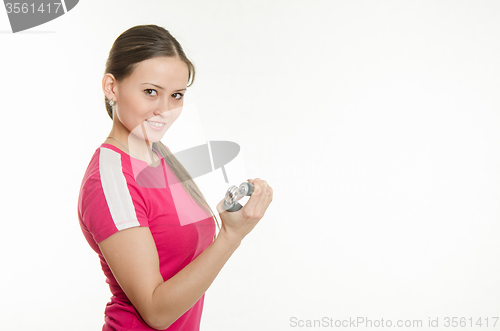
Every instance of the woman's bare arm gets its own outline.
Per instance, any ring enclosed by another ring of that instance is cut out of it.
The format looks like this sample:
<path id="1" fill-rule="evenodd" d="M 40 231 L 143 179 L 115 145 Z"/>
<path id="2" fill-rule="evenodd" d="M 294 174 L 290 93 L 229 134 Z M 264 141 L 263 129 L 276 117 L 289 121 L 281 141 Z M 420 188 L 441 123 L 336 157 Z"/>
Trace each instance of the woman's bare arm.
<path id="1" fill-rule="evenodd" d="M 159 261 L 155 243 L 148 227 L 135 227 L 120 231 L 99 243 L 99 247 L 119 284 L 127 296 L 146 322 L 153 328 L 161 330 L 168 327 L 197 302 L 206 291 L 229 258 L 238 247 L 243 239 L 255 226 L 263 216 L 272 199 L 272 190 L 266 182 L 259 179 L 254 179 L 255 190 L 245 206 L 239 212 L 227 212 L 222 209 L 222 200 L 217 207 L 222 221 L 222 228 L 215 241 L 194 260 L 178 273 L 164 282 L 159 269 Z"/>

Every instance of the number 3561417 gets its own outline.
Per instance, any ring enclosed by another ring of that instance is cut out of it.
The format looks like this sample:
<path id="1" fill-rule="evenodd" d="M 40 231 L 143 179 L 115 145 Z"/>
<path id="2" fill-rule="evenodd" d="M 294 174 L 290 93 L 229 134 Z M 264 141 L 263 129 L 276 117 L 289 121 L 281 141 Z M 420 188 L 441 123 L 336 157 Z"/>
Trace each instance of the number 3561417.
<path id="1" fill-rule="evenodd" d="M 60 9 L 61 3 L 43 3 L 43 2 L 39 5 L 35 6 L 34 2 L 30 4 L 26 3 L 4 3 L 8 14 L 15 13 L 45 13 L 43 12 L 52 13 L 57 13 Z"/>

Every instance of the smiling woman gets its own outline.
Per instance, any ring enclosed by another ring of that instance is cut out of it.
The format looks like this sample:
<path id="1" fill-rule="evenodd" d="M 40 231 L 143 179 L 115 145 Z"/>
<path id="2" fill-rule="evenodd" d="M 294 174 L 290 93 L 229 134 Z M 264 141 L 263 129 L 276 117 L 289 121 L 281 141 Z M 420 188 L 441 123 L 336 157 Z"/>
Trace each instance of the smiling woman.
<path id="1" fill-rule="evenodd" d="M 128 141 L 128 145 L 133 154 L 138 155 L 142 160 L 147 160 L 151 153 L 152 146 L 147 146 L 145 142 L 153 143 L 159 142 L 167 130 L 179 116 L 182 110 L 183 102 L 183 94 L 178 91 L 185 91 L 188 80 L 188 68 L 185 62 L 177 57 L 160 56 L 141 61 L 135 67 L 131 74 L 119 81 L 114 78 L 113 74 L 107 73 L 103 78 L 103 89 L 106 94 L 106 98 L 113 101 L 112 111 L 113 127 L 109 135 L 120 141 Z"/>
<path id="2" fill-rule="evenodd" d="M 272 189 L 265 181 L 258 178 L 248 181 L 254 184 L 254 192 L 243 208 L 236 212 L 226 212 L 222 199 L 216 207 L 222 222 L 219 233 L 215 238 L 217 219 L 189 173 L 160 140 L 168 129 L 181 114 L 186 89 L 194 80 L 194 66 L 187 58 L 177 40 L 164 28 L 154 25 L 143 25 L 130 28 L 117 38 L 110 51 L 102 83 L 107 113 L 113 121 L 110 134 L 93 155 L 82 180 L 78 202 L 78 214 L 81 229 L 88 243 L 98 255 L 112 295 L 105 309 L 105 322 L 102 330 L 199 330 L 205 292 L 234 251 L 263 216 L 272 200 Z"/>

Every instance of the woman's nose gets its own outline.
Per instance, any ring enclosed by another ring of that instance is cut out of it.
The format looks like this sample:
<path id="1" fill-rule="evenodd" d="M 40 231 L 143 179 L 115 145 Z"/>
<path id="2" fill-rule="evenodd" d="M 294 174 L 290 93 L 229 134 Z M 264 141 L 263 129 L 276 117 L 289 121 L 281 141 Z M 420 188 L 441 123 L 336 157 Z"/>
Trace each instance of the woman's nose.
<path id="1" fill-rule="evenodd" d="M 171 106 L 168 99 L 166 100 L 160 100 L 158 105 L 154 112 L 155 115 L 158 115 L 167 111 L 171 110 Z"/>

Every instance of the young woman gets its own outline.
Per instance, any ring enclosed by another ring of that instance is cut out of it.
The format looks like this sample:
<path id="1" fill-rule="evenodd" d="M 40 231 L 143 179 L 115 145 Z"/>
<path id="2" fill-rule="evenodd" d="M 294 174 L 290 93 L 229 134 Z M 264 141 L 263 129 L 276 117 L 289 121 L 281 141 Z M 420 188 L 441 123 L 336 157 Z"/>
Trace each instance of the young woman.
<path id="1" fill-rule="evenodd" d="M 165 132 L 180 114 L 186 89 L 194 80 L 194 67 L 175 38 L 164 28 L 154 25 L 134 26 L 122 33 L 115 41 L 110 51 L 102 83 L 107 111 L 113 122 L 110 134 L 93 155 L 82 181 L 78 204 L 79 221 L 83 233 L 91 248 L 97 253 L 113 297 L 105 308 L 105 323 L 102 330 L 199 330 L 204 294 L 231 255 L 263 216 L 272 200 L 273 190 L 265 181 L 258 178 L 248 181 L 254 184 L 254 192 L 244 207 L 236 212 L 225 212 L 222 201 L 216 206 L 222 223 L 215 240 L 215 224 L 217 219 L 191 176 L 160 140 Z"/>

